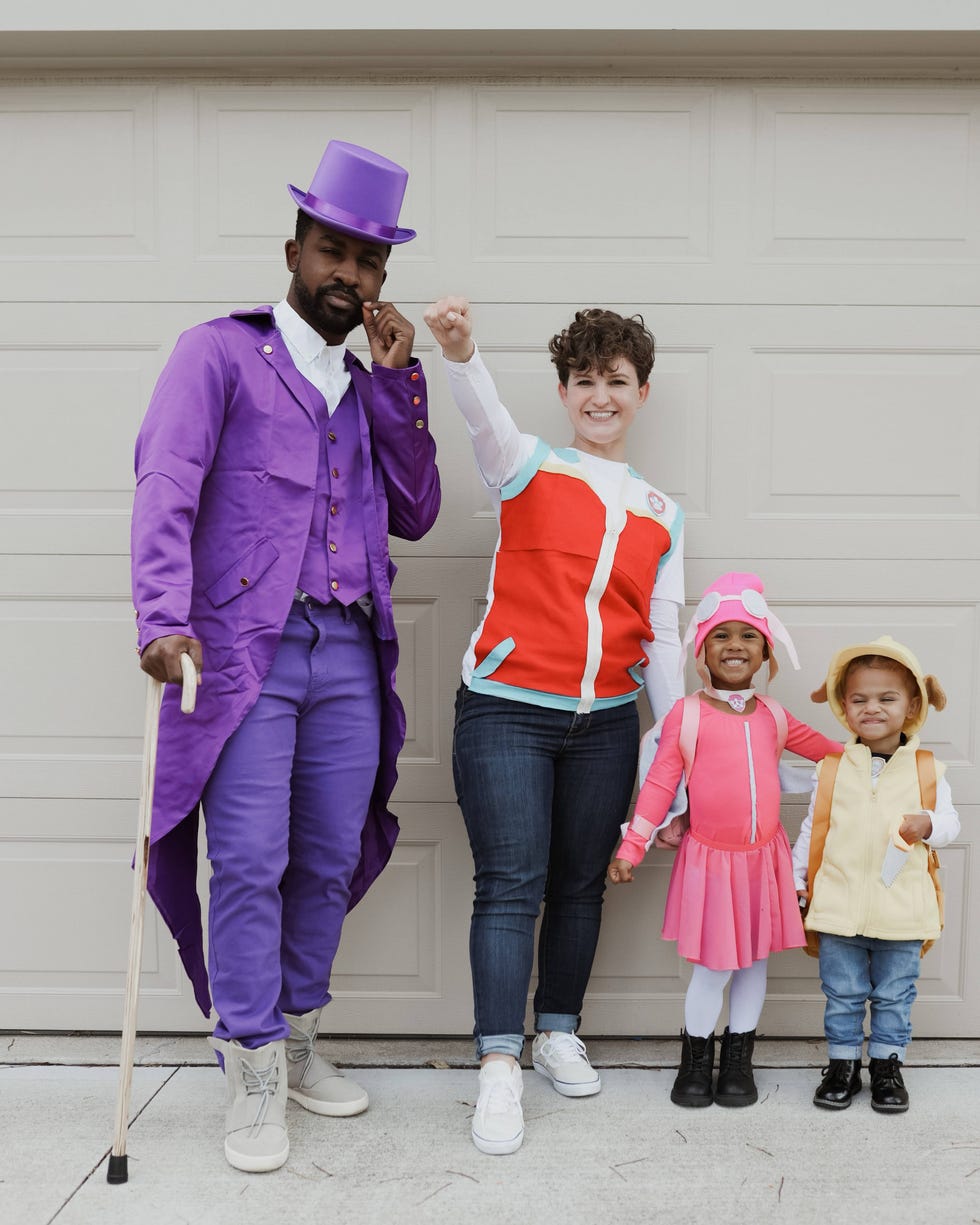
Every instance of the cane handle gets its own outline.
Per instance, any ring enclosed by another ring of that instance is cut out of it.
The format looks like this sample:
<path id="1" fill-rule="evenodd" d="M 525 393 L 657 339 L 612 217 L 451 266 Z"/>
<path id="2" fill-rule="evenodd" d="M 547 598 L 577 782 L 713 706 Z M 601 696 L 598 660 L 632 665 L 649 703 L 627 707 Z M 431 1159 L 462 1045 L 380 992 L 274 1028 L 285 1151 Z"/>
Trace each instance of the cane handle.
<path id="1" fill-rule="evenodd" d="M 181 707 L 182 713 L 189 714 L 194 712 L 196 703 L 196 694 L 199 681 L 198 673 L 189 653 L 183 652 L 180 657 L 180 661 L 182 672 L 182 684 Z"/>

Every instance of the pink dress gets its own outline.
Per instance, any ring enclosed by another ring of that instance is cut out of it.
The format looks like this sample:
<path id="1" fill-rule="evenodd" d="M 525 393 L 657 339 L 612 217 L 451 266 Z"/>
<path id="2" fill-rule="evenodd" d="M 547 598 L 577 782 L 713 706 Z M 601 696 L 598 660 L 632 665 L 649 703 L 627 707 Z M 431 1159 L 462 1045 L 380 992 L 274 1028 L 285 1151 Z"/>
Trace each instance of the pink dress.
<path id="1" fill-rule="evenodd" d="M 805 945 L 787 835 L 780 821 L 780 788 L 777 765 L 777 730 L 772 714 L 758 701 L 751 714 L 720 711 L 702 699 L 696 752 L 688 788 L 690 827 L 678 849 L 669 884 L 661 936 L 678 942 L 678 952 L 687 960 L 717 970 L 743 969 L 773 952 Z M 677 702 L 666 717 L 657 754 L 641 790 L 635 814 L 657 827 L 663 821 L 683 770 L 679 741 L 683 702 Z M 787 712 L 787 748 L 815 762 L 841 747 Z M 619 854 L 634 862 L 637 835 L 628 836 Z"/>

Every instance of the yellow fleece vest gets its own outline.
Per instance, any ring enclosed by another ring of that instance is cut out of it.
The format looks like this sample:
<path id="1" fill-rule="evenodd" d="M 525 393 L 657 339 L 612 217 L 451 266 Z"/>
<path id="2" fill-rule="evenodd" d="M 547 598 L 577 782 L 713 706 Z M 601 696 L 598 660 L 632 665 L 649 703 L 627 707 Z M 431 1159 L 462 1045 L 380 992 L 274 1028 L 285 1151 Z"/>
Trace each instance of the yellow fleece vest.
<path id="1" fill-rule="evenodd" d="M 935 889 L 928 872 L 928 847 L 917 842 L 908 854 L 908 861 L 890 887 L 885 887 L 880 874 L 886 850 L 905 813 L 921 810 L 915 753 L 920 741 L 915 735 L 889 759 L 878 778 L 876 791 L 871 786 L 871 753 L 866 746 L 852 742 L 845 747 L 834 788 L 829 827 L 821 865 L 811 886 L 812 901 L 805 922 L 806 929 L 845 936 L 861 935 L 884 940 L 925 940 L 939 937 L 941 926 Z M 942 777 L 946 767 L 936 761 L 937 779 Z"/>

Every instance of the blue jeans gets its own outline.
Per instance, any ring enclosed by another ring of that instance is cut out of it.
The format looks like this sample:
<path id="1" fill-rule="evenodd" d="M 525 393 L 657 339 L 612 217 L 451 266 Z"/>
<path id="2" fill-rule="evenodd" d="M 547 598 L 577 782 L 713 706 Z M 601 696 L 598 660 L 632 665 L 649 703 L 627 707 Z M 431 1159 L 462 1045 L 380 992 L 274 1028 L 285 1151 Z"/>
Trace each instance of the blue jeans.
<path id="1" fill-rule="evenodd" d="M 584 715 L 478 694 L 462 686 L 457 696 L 453 760 L 455 784 L 474 859 L 476 891 L 469 938 L 478 1056 L 500 1052 L 519 1057 L 523 1048 L 525 1011 L 534 950 L 534 927 L 543 899 L 545 907 L 538 940 L 538 987 L 534 998 L 535 1030 L 576 1031 L 599 934 L 606 869 L 628 809 L 634 782 L 638 749 L 638 716 L 634 702 Z"/>
<path id="2" fill-rule="evenodd" d="M 887 1059 L 893 1052 L 903 1061 L 911 1034 L 910 1011 L 917 994 L 916 984 L 920 968 L 921 941 L 882 940 L 862 936 L 846 937 L 821 933 L 819 963 L 821 983 L 826 999 L 824 1024 L 830 1058 L 860 1060 L 863 1051 L 865 1007 L 870 1002 L 871 1031 L 868 1052 L 871 1059 Z"/>

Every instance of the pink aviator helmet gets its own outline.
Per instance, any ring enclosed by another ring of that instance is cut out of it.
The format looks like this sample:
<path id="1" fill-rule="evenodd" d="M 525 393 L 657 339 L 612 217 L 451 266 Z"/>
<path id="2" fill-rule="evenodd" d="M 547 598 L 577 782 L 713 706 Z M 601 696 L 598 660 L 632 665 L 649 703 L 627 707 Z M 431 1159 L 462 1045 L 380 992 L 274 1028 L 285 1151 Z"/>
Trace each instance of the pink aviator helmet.
<path id="1" fill-rule="evenodd" d="M 683 642 L 682 658 L 693 641 L 695 665 L 700 676 L 707 685 L 710 681 L 704 661 L 704 641 L 713 628 L 727 621 L 737 621 L 753 626 L 763 635 L 769 646 L 769 680 L 774 679 L 779 666 L 774 654 L 774 638 L 785 646 L 793 667 L 798 670 L 800 666 L 794 645 L 786 628 L 769 607 L 763 593 L 763 583 L 757 575 L 750 573 L 731 572 L 723 575 L 707 587 L 689 623 Z"/>

